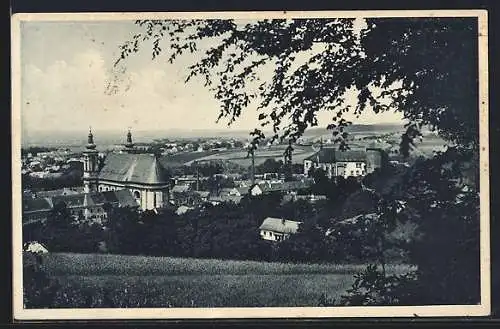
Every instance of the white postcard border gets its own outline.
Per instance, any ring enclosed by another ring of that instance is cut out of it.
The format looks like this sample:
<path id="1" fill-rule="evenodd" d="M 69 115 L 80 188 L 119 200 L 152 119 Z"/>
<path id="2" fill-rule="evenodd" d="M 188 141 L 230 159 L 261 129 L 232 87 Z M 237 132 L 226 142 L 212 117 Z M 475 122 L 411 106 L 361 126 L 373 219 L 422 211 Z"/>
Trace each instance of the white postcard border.
<path id="1" fill-rule="evenodd" d="M 13 316 L 15 320 L 95 320 L 118 319 L 182 319 L 249 318 L 317 318 L 358 317 L 420 317 L 435 316 L 440 317 L 463 316 L 486 316 L 490 314 L 491 306 L 490 240 L 489 191 L 488 76 L 488 23 L 486 10 L 475 9 L 473 10 L 432 10 L 328 11 L 218 12 L 113 13 L 19 13 L 12 15 L 11 25 L 12 65 L 12 190 L 13 292 Z M 277 307 L 255 308 L 174 308 L 84 309 L 24 309 L 22 289 L 22 223 L 20 219 L 22 215 L 21 202 L 21 169 L 19 160 L 21 156 L 21 70 L 20 24 L 25 21 L 107 21 L 149 19 L 208 19 L 212 18 L 231 19 L 300 18 L 359 17 L 367 18 L 380 17 L 478 17 L 479 60 L 480 156 L 480 217 L 481 301 L 480 305 L 407 306 L 331 307 Z"/>

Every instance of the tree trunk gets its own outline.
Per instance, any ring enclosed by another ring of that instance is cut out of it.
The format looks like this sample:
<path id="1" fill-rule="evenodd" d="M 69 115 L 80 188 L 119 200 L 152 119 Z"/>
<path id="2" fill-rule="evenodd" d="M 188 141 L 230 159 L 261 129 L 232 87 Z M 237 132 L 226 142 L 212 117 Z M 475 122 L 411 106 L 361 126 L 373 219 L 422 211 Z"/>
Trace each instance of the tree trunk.
<path id="1" fill-rule="evenodd" d="M 254 185 L 255 183 L 255 165 L 254 152 L 252 149 L 251 154 L 251 184 Z"/>

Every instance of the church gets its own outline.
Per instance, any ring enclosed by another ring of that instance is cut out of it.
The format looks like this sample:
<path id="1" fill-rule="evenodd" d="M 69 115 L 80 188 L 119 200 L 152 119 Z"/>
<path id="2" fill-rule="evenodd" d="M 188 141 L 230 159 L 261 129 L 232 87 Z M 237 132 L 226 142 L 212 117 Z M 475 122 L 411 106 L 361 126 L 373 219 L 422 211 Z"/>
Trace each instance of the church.
<path id="1" fill-rule="evenodd" d="M 132 133 L 128 131 L 124 153 L 109 153 L 104 160 L 104 165 L 100 169 L 98 153 L 92 132 L 90 131 L 88 137 L 88 141 L 84 154 L 84 171 L 83 180 L 85 193 L 112 191 L 126 189 L 130 190 L 142 210 L 152 210 L 164 207 L 168 204 L 170 183 L 169 175 L 156 156 L 151 154 L 138 153 L 135 149 L 132 139 Z"/>

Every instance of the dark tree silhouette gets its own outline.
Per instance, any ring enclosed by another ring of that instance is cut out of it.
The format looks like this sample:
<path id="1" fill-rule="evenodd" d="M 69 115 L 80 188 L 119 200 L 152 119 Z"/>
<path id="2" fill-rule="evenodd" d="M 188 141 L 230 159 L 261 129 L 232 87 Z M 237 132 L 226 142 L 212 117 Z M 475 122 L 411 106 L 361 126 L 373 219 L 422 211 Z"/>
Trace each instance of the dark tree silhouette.
<path id="1" fill-rule="evenodd" d="M 359 114 L 369 108 L 377 113 L 384 111 L 401 111 L 409 122 L 407 132 L 403 135 L 401 149 L 406 154 L 413 139 L 418 136 L 421 125 L 429 125 L 447 140 L 474 147 L 478 145 L 477 26 L 477 18 L 372 18 L 366 20 L 366 26 L 357 34 L 353 18 L 335 19 L 279 19 L 255 21 L 244 25 L 232 20 L 143 20 L 135 22 L 144 29 L 121 46 L 121 56 L 115 65 L 120 65 L 125 58 L 140 49 L 146 41 L 152 42 L 153 59 L 166 52 L 171 63 L 184 53 L 196 53 L 201 59 L 189 67 L 187 81 L 195 77 L 200 77 L 221 103 L 219 119 L 227 118 L 230 125 L 250 103 L 257 102 L 261 126 L 273 126 L 274 138 L 297 140 L 308 127 L 317 125 L 317 112 L 330 110 L 333 122 L 328 127 L 334 131 L 335 141 L 342 147 L 346 145 L 347 134 L 343 129 L 350 123 L 342 117 L 348 112 Z M 347 106 L 345 101 L 353 87 L 357 91 L 358 101 L 355 107 Z M 206 39 L 213 39 L 213 45 L 204 51 L 198 49 L 198 43 Z M 263 68 L 271 68 L 273 76 L 265 81 L 259 73 Z M 299 57 L 306 51 L 314 53 L 301 65 Z M 257 128 L 253 135 L 259 140 L 266 137 Z M 382 102 L 383 97 L 390 101 Z M 290 117 L 291 123 L 284 119 Z"/>
<path id="2" fill-rule="evenodd" d="M 470 172 L 477 172 L 479 147 L 478 96 L 478 39 L 477 18 L 371 18 L 366 20 L 366 27 L 357 32 L 352 18 L 320 19 L 262 20 L 242 24 L 233 20 L 143 20 L 136 23 L 144 29 L 121 47 L 121 56 L 115 65 L 126 65 L 125 58 L 136 51 L 146 42 L 151 42 L 153 59 L 158 58 L 165 48 L 170 63 L 185 53 L 197 53 L 200 60 L 188 68 L 187 82 L 195 77 L 201 78 L 220 102 L 219 120 L 225 119 L 232 124 L 252 102 L 256 103 L 261 127 L 272 127 L 272 136 L 265 136 L 260 128 L 254 129 L 251 152 L 265 138 L 296 141 L 309 127 L 318 126 L 317 113 L 328 110 L 332 116 L 331 130 L 336 144 L 342 149 L 348 148 L 346 127 L 350 124 L 345 118 L 346 113 L 360 114 L 368 109 L 377 113 L 388 111 L 400 111 L 408 122 L 401 140 L 400 153 L 407 157 L 414 139 L 420 136 L 422 126 L 428 126 L 446 140 L 455 144 L 445 155 L 446 161 L 441 161 L 442 156 L 415 165 L 414 175 L 398 187 L 404 192 L 398 195 L 404 204 L 411 204 L 415 211 L 414 220 L 418 222 L 422 238 L 415 246 L 412 259 L 420 268 L 417 277 L 422 287 L 411 292 L 422 297 L 418 302 L 477 302 L 478 238 L 479 223 L 477 175 L 470 173 L 462 164 L 472 164 Z M 379 280 L 369 268 L 360 283 Z M 213 40 L 208 49 L 198 50 L 199 42 L 209 39 Z M 351 107 L 346 101 L 353 91 L 357 97 L 357 104 Z M 336 182 L 347 191 L 356 187 L 350 182 Z M 268 80 L 260 72 L 266 68 L 272 71 Z M 432 253 L 432 261 L 421 258 Z M 382 208 L 378 215 L 385 216 Z"/>

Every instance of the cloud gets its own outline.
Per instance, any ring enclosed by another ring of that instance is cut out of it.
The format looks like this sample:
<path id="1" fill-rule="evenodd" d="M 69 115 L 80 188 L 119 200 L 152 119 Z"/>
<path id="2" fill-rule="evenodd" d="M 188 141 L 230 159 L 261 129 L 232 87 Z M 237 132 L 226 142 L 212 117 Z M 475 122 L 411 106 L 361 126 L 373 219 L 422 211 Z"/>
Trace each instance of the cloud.
<path id="1" fill-rule="evenodd" d="M 59 44 L 52 45 L 53 51 L 44 54 L 44 64 L 34 61 L 36 50 L 28 52 L 24 55 L 25 61 L 22 73 L 22 117 L 23 131 L 40 130 L 85 131 L 90 125 L 96 130 L 124 130 L 128 127 L 139 130 L 200 129 L 220 129 L 225 127 L 225 122 L 215 124 L 219 111 L 219 104 L 200 81 L 194 80 L 187 84 L 184 83 L 187 68 L 184 64 L 170 65 L 162 61 L 145 58 L 138 64 L 129 64 L 119 77 L 119 89 L 114 93 L 108 93 L 108 85 L 115 81 L 116 72 L 111 69 L 114 61 L 111 55 L 103 50 L 90 47 L 84 51 L 76 50 L 71 52 L 63 46 L 65 40 L 60 40 Z M 253 130 L 258 124 L 256 108 L 248 108 L 232 126 L 236 129 Z M 363 121 L 393 122 L 399 120 L 390 113 L 385 115 L 367 114 Z M 332 113 L 326 112 L 320 115 L 320 124 L 326 126 L 330 121 Z M 65 49 L 65 56 L 58 53 L 58 49 Z"/>
<path id="2" fill-rule="evenodd" d="M 217 103 L 206 90 L 195 84 L 191 86 L 185 85 L 181 73 L 157 63 L 153 63 L 140 69 L 124 73 L 120 87 L 116 93 L 107 93 L 107 87 L 113 76 L 112 71 L 107 68 L 105 59 L 97 50 L 91 50 L 77 54 L 70 61 L 56 60 L 44 70 L 32 64 L 25 65 L 22 79 L 23 87 L 23 123 L 26 129 L 43 130 L 82 130 L 91 125 L 98 129 L 124 129 L 129 126 L 139 129 L 202 128 L 214 122 L 217 115 Z"/>

